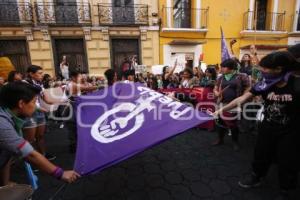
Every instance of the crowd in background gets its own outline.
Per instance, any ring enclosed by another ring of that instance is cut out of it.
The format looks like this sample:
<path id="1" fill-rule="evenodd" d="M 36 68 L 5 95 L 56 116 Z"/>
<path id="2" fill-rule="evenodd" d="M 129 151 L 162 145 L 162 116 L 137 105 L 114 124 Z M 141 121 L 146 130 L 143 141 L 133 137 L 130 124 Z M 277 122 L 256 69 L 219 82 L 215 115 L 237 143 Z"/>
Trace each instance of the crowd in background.
<path id="1" fill-rule="evenodd" d="M 218 64 L 214 65 L 207 65 L 207 66 L 204 72 L 200 66 L 194 67 L 195 68 L 186 67 L 183 71 L 175 73 L 176 64 L 173 66 L 164 66 L 162 70 L 162 74 L 152 74 L 151 72 L 141 73 L 135 73 L 134 67 L 130 67 L 130 61 L 126 69 L 124 66 L 121 70 L 116 70 L 118 82 L 126 80 L 142 83 L 154 90 L 161 89 L 203 87 L 213 87 L 218 77 L 222 73 Z M 250 54 L 244 54 L 240 61 L 235 58 L 237 65 L 236 72 L 247 74 L 251 78 L 254 83 L 260 80 L 260 73 L 257 67 L 257 58 L 254 59 Z M 70 80 L 69 69 L 65 56 L 64 56 L 57 76 L 52 76 L 48 74 L 44 74 L 42 82 L 44 88 L 56 87 L 64 85 Z M 86 73 L 82 73 L 81 84 L 97 86 L 103 86 L 107 84 L 107 80 L 102 76 L 94 76 Z M 15 80 L 19 80 L 26 79 L 26 75 L 20 73 L 16 71 L 11 71 L 7 77 L 0 77 L 0 86 L 5 84 L 7 82 L 11 82 Z"/>

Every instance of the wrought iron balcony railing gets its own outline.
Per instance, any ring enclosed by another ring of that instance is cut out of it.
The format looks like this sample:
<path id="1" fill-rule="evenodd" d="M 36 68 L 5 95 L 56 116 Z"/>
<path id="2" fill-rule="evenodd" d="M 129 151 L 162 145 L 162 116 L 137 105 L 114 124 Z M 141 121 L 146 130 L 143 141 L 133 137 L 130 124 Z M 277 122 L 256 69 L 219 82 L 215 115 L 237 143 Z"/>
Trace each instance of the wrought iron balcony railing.
<path id="1" fill-rule="evenodd" d="M 264 31 L 286 31 L 285 28 L 285 12 L 281 13 L 267 12 L 263 13 L 259 13 L 251 11 L 247 11 L 244 15 L 243 20 L 243 30 L 247 30 Z"/>
<path id="2" fill-rule="evenodd" d="M 108 26 L 112 25 L 116 26 L 121 25 L 131 26 L 142 25 L 148 25 L 148 5 L 136 4 L 132 5 L 120 6 L 115 6 L 111 4 L 98 4 L 99 22 L 100 25 L 108 25 Z"/>
<path id="3" fill-rule="evenodd" d="M 185 28 L 194 29 L 207 29 L 208 25 L 208 18 L 209 8 L 203 8 L 199 9 L 195 8 L 183 8 L 167 7 L 163 7 L 162 12 L 162 27 L 165 28 L 182 28 L 187 29 Z"/>
<path id="4" fill-rule="evenodd" d="M 37 21 L 39 25 L 65 26 L 76 26 L 87 25 L 91 24 L 91 12 L 90 5 L 89 3 L 69 2 L 53 3 L 49 2 L 45 3 L 37 3 L 36 1 L 35 5 L 37 17 Z"/>
<path id="5" fill-rule="evenodd" d="M 30 3 L 20 3 L 14 2 L 7 1 L 3 2 L 0 2 L 0 26 L 14 26 L 27 25 L 31 25 L 33 22 L 33 18 L 32 7 Z"/>

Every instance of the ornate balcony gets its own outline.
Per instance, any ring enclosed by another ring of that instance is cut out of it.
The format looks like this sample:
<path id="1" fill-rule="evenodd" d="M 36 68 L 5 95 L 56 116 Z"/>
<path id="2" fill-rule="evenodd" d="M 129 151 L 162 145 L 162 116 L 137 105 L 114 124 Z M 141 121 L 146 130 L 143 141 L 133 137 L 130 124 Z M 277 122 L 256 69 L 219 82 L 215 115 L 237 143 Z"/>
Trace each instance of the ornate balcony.
<path id="1" fill-rule="evenodd" d="M 88 3 L 68 2 L 54 3 L 49 2 L 45 3 L 35 3 L 35 5 L 37 16 L 37 20 L 39 25 L 60 26 L 83 26 L 91 24 L 91 19 L 90 4 Z"/>
<path id="2" fill-rule="evenodd" d="M 174 30 L 172 29 L 198 30 L 206 30 L 208 25 L 208 16 L 209 8 L 189 8 L 167 7 L 163 7 L 162 12 L 162 26 L 163 30 L 169 29 Z"/>
<path id="3" fill-rule="evenodd" d="M 148 25 L 148 5 L 136 4 L 132 5 L 120 6 L 114 6 L 111 4 L 98 4 L 99 22 L 100 25 L 116 26 L 120 26 L 124 25 L 129 26 Z"/>
<path id="4" fill-rule="evenodd" d="M 0 26 L 15 26 L 26 25 L 30 25 L 34 22 L 33 21 L 32 7 L 30 3 L 21 3 L 6 1 L 2 1 L 4 2 L 0 2 Z"/>
<path id="5" fill-rule="evenodd" d="M 258 31 L 286 31 L 284 21 L 285 23 L 285 12 L 281 13 L 268 12 L 264 13 L 257 13 L 252 11 L 248 11 L 244 13 L 243 22 L 243 30 Z"/>

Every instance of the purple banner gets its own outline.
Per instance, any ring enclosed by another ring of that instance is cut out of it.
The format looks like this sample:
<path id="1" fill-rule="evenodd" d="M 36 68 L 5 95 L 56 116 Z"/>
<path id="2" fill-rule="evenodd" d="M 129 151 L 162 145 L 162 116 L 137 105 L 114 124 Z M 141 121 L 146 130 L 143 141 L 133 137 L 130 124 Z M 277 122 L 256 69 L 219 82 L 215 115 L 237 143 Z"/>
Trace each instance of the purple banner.
<path id="1" fill-rule="evenodd" d="M 228 49 L 225 37 L 224 38 L 224 34 L 221 26 L 220 30 L 221 28 L 221 62 L 225 61 L 226 60 L 231 58 L 231 56 Z"/>
<path id="2" fill-rule="evenodd" d="M 190 106 L 181 103 L 169 97 L 136 83 L 118 83 L 113 86 L 96 92 L 89 95 L 79 97 L 76 101 L 77 106 L 76 110 L 78 140 L 75 164 L 74 169 L 81 174 L 84 175 L 97 172 L 136 154 L 152 146 L 195 126 L 213 119 L 208 115 L 198 111 Z"/>

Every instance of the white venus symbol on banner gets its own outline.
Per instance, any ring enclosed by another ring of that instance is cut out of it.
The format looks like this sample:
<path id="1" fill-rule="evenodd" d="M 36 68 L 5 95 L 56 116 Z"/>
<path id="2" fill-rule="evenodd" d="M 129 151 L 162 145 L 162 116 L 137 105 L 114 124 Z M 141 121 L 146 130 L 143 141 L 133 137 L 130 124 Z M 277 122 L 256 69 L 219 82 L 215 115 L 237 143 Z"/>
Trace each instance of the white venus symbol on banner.
<path id="1" fill-rule="evenodd" d="M 132 134 L 142 126 L 144 122 L 145 118 L 143 113 L 137 113 L 138 111 L 137 107 L 135 104 L 131 103 L 122 103 L 116 107 L 103 114 L 103 115 L 98 118 L 92 127 L 91 132 L 92 137 L 96 140 L 101 143 L 110 143 L 124 138 Z M 119 112 L 125 112 L 123 111 L 130 113 L 125 117 L 120 117 L 113 120 L 108 124 L 107 125 L 107 120 L 109 116 L 112 116 Z M 128 124 L 129 120 L 134 119 L 135 119 L 134 124 L 134 125 L 131 129 L 127 131 L 122 134 L 118 134 L 121 130 L 126 128 Z"/>
<path id="2" fill-rule="evenodd" d="M 120 140 L 134 133 L 142 127 L 145 121 L 145 112 L 149 112 L 156 108 L 153 102 L 155 99 L 159 103 L 171 108 L 169 113 L 170 117 L 176 120 L 187 113 L 193 110 L 191 107 L 187 107 L 180 111 L 179 110 L 184 104 L 177 102 L 170 98 L 152 90 L 148 88 L 142 87 L 137 88 L 140 92 L 141 97 L 134 102 L 135 103 L 125 102 L 121 103 L 111 109 L 100 116 L 91 127 L 91 136 L 97 141 L 101 143 L 111 143 L 115 141 Z M 122 117 L 117 116 L 118 113 L 125 113 L 129 113 L 126 116 Z M 109 121 L 108 119 L 112 118 L 113 117 L 115 118 Z M 130 123 L 133 119 L 134 124 Z M 130 128 L 129 125 L 134 127 Z"/>

